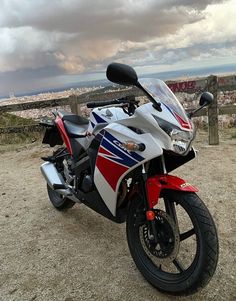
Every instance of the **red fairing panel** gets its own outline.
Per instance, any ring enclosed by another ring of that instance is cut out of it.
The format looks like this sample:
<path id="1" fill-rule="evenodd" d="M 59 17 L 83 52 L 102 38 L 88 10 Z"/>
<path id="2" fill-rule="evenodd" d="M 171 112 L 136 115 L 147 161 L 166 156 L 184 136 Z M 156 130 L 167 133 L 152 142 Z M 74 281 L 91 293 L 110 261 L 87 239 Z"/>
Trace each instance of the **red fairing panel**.
<path id="1" fill-rule="evenodd" d="M 182 127 L 186 129 L 192 129 L 192 126 L 190 122 L 189 121 L 187 122 L 182 119 L 175 111 L 174 113 L 173 113 L 176 118 L 180 124 L 181 126 Z"/>
<path id="2" fill-rule="evenodd" d="M 145 159 L 139 154 L 135 152 L 129 152 L 125 149 L 121 147 L 123 143 L 114 136 L 108 132 L 105 132 L 99 148 L 97 157 L 96 162 L 96 167 L 115 193 L 119 184 L 119 180 L 122 176 L 124 174 L 131 168 L 139 163 Z"/>
<path id="3" fill-rule="evenodd" d="M 159 197 L 162 189 L 169 189 L 173 190 L 191 192 L 197 192 L 198 190 L 197 188 L 188 183 L 187 183 L 182 179 L 175 176 L 169 175 L 158 175 L 148 179 L 146 183 L 147 195 L 149 205 L 150 209 L 154 207 L 158 202 Z"/>
<path id="4" fill-rule="evenodd" d="M 100 147 L 99 150 L 96 162 L 97 167 L 114 191 L 116 190 L 116 186 L 119 179 L 128 169 L 128 167 L 124 166 L 112 161 L 107 159 L 107 158 L 111 158 L 115 156 L 102 147 Z"/>
<path id="5" fill-rule="evenodd" d="M 69 138 L 65 129 L 62 119 L 59 117 L 57 117 L 55 121 L 56 124 L 59 130 L 65 144 L 70 154 L 72 155 L 72 149 Z"/>

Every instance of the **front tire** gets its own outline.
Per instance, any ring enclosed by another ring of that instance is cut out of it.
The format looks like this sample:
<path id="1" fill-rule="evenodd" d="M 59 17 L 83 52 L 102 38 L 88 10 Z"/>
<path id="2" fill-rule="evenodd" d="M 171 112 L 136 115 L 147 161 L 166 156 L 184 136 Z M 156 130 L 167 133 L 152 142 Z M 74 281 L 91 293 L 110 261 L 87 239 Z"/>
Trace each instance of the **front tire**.
<path id="1" fill-rule="evenodd" d="M 134 261 L 137 267 L 145 278 L 155 287 L 159 290 L 173 294 L 184 295 L 193 294 L 208 283 L 214 274 L 217 265 L 219 248 L 216 228 L 213 220 L 207 208 L 199 197 L 194 193 L 174 191 L 165 191 L 164 200 L 165 210 L 155 210 L 156 215 L 155 224 L 159 236 L 160 242 L 153 248 L 153 241 L 150 242 L 149 238 L 148 225 L 145 216 L 144 201 L 140 198 L 132 200 L 128 210 L 127 221 L 127 238 L 130 251 Z M 181 208 L 181 212 L 185 211 L 186 219 L 183 213 L 179 216 L 176 207 Z M 193 224 L 189 230 L 186 223 L 187 215 L 189 220 L 189 224 Z M 183 222 L 184 231 L 181 231 L 181 222 Z M 184 244 L 183 251 L 181 245 Z"/>

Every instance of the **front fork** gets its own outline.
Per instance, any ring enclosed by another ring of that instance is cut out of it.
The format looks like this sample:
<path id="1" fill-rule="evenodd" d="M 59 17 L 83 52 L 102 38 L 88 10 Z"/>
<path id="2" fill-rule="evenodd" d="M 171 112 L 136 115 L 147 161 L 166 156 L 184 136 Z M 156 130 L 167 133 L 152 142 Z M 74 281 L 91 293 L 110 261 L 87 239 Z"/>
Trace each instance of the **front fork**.
<path id="1" fill-rule="evenodd" d="M 153 192 L 151 188 L 152 184 L 148 178 L 147 172 L 144 163 L 142 166 L 142 179 L 141 183 L 142 183 L 141 187 L 142 193 L 144 199 L 146 215 L 146 219 L 148 222 L 149 227 L 150 239 L 156 244 L 158 243 L 157 228 L 156 230 L 155 219 L 155 213 L 153 209 L 153 208 L 158 202 L 158 198 L 156 203 L 152 198 Z M 166 171 L 165 167 L 165 165 L 163 169 L 164 170 Z M 162 161 L 164 164 L 164 157 Z M 157 195 L 156 197 L 155 195 L 155 201 L 156 199 Z"/>
<path id="2" fill-rule="evenodd" d="M 142 164 L 142 191 L 145 201 L 147 212 L 149 211 L 153 211 L 153 206 L 157 205 L 160 193 L 161 187 L 161 182 L 158 186 L 157 183 L 156 177 L 154 177 L 148 178 L 147 172 L 144 164 Z M 162 169 L 161 173 L 164 177 L 167 173 L 165 163 L 164 155 L 163 154 L 160 158 L 161 162 L 161 169 Z M 152 220 L 155 218 L 154 215 L 150 212 L 151 213 L 146 213 L 147 217 L 148 220 Z"/>
<path id="3" fill-rule="evenodd" d="M 186 182 L 182 179 L 172 175 L 168 175 L 166 170 L 164 157 L 162 154 L 161 158 L 162 168 L 162 174 L 153 176 L 148 178 L 147 172 L 143 163 L 142 168 L 142 183 L 141 187 L 144 200 L 145 207 L 146 213 L 146 219 L 150 226 L 149 228 L 150 232 L 150 236 L 156 244 L 158 239 L 157 236 L 157 230 L 155 226 L 155 213 L 153 208 L 158 204 L 159 197 L 163 189 L 168 190 L 182 191 L 189 192 L 197 192 L 198 190 L 197 188 Z M 171 214 L 172 207 L 167 207 L 167 214 Z"/>

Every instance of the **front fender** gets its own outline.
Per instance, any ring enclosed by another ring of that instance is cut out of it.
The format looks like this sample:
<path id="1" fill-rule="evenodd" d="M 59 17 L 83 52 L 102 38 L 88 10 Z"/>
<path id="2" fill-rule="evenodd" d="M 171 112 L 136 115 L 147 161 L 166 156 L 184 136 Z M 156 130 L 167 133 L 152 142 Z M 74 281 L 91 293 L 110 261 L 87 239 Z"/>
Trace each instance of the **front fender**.
<path id="1" fill-rule="evenodd" d="M 198 189 L 184 180 L 176 176 L 168 175 L 169 174 L 165 175 L 157 175 L 148 179 L 146 183 L 147 196 L 150 209 L 154 207 L 157 204 L 162 190 L 167 189 L 189 192 L 196 192 L 199 190 Z"/>

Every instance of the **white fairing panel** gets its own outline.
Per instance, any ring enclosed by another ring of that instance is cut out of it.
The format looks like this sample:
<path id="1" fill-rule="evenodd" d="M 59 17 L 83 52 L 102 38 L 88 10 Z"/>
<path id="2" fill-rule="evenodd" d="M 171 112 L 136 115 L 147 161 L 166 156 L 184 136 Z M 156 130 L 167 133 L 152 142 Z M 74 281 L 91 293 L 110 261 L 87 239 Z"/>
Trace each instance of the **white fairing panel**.
<path id="1" fill-rule="evenodd" d="M 138 134 L 123 125 L 115 123 L 111 123 L 103 129 L 105 130 L 98 152 L 95 169 L 94 177 L 94 181 L 97 188 L 106 205 L 114 216 L 116 215 L 116 209 L 117 197 L 120 184 L 125 175 L 138 166 L 160 155 L 164 152 L 152 135 L 148 133 Z M 126 142 L 131 140 L 137 143 L 144 143 L 146 147 L 143 152 L 138 151 L 136 152 L 126 150 L 122 145 L 122 143 Z"/>
<path id="2" fill-rule="evenodd" d="M 87 148 L 93 139 L 93 137 L 98 134 L 105 127 L 110 123 L 130 117 L 122 110 L 124 109 L 117 107 L 111 107 L 109 108 L 96 108 L 92 110 L 90 114 L 88 132 L 92 133 L 94 135 L 93 136 L 89 136 L 87 137 L 86 148 Z"/>
<path id="3" fill-rule="evenodd" d="M 96 108 L 92 110 L 90 114 L 90 118 L 89 131 L 95 133 L 100 130 L 101 130 L 101 128 L 112 122 L 114 122 L 118 120 L 121 120 L 128 117 L 128 115 L 124 112 L 122 108 L 114 107 L 110 107 L 112 108 Z"/>

